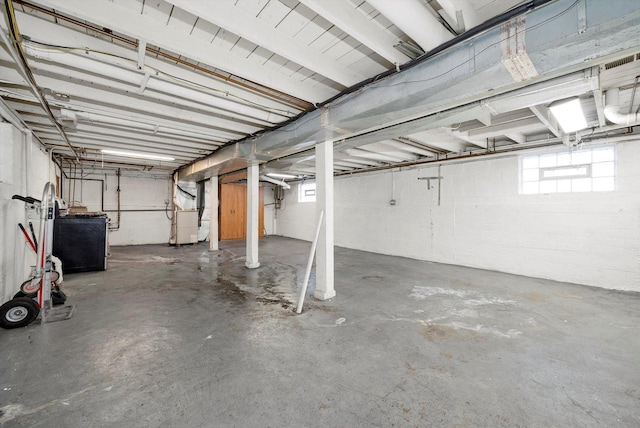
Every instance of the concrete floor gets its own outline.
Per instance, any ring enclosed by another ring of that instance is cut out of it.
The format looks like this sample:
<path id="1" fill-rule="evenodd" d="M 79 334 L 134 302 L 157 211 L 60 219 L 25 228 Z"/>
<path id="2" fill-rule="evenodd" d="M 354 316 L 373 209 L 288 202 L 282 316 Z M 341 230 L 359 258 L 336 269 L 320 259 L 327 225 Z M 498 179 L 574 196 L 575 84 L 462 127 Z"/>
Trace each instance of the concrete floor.
<path id="1" fill-rule="evenodd" d="M 308 299 L 303 314 L 294 315 L 295 291 L 303 279 L 309 243 L 272 236 L 260 241 L 261 267 L 255 271 L 244 269 L 244 242 L 223 242 L 221 251 L 209 254 L 205 244 L 175 248 L 160 245 L 112 248 L 109 271 L 65 276 L 64 290 L 78 309 L 71 320 L 0 332 L 0 426 L 7 427 L 265 427 L 299 426 L 537 427 L 640 426 L 640 295 L 342 249 L 336 249 L 336 298 L 324 303 Z"/>

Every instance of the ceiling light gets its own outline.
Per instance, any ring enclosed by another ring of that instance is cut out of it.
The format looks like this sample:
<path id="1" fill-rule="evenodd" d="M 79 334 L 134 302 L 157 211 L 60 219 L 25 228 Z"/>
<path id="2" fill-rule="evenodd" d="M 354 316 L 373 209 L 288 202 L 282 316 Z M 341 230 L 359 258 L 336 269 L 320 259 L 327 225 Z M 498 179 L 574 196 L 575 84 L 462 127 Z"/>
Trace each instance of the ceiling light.
<path id="1" fill-rule="evenodd" d="M 394 47 L 399 51 L 407 56 L 412 59 L 416 59 L 425 53 L 420 47 L 413 43 L 408 41 L 399 41 Z"/>
<path id="2" fill-rule="evenodd" d="M 171 161 L 175 160 L 173 157 L 158 155 L 142 153 L 114 150 L 106 149 L 102 149 L 100 153 L 111 155 L 127 157 L 143 159 L 157 160 L 164 161 Z"/>
<path id="3" fill-rule="evenodd" d="M 549 109 L 552 113 L 565 133 L 570 133 L 589 127 L 583 112 L 579 98 L 573 98 L 557 102 L 549 106 Z"/>
<path id="4" fill-rule="evenodd" d="M 288 174 L 274 173 L 268 173 L 265 175 L 276 178 L 289 179 L 293 179 L 297 178 L 297 176 Z"/>

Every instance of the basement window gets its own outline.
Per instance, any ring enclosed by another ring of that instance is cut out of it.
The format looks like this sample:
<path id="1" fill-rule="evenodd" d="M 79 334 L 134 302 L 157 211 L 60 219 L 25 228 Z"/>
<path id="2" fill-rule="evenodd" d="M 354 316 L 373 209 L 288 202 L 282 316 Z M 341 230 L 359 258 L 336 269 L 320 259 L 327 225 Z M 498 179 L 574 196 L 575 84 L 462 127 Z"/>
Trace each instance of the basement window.
<path id="1" fill-rule="evenodd" d="M 520 157 L 520 194 L 528 194 L 570 193 L 589 192 L 606 192 L 615 190 L 615 147 L 608 147 L 584 149 L 574 151 L 526 156 Z"/>
<path id="2" fill-rule="evenodd" d="M 298 202 L 302 203 L 307 202 L 316 202 L 316 183 L 314 182 L 306 183 L 304 182 L 299 185 L 298 190 Z"/>

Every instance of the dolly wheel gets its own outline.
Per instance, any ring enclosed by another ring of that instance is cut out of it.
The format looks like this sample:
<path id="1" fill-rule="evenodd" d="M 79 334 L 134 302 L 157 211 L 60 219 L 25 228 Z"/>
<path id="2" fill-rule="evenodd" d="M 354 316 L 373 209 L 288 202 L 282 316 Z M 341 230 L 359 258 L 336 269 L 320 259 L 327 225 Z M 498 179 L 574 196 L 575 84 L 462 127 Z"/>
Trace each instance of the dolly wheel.
<path id="1" fill-rule="evenodd" d="M 60 274 L 58 271 L 54 270 L 52 270 L 51 273 L 51 282 L 58 282 L 58 281 L 60 278 Z"/>
<path id="2" fill-rule="evenodd" d="M 8 329 L 23 327 L 27 325 L 37 318 L 40 310 L 38 304 L 32 299 L 28 297 L 19 297 L 11 300 L 0 306 L 0 327 Z"/>
<path id="3" fill-rule="evenodd" d="M 27 295 L 36 294 L 40 287 L 40 281 L 33 278 L 31 279 L 26 281 L 21 284 L 20 289 L 21 291 Z"/>

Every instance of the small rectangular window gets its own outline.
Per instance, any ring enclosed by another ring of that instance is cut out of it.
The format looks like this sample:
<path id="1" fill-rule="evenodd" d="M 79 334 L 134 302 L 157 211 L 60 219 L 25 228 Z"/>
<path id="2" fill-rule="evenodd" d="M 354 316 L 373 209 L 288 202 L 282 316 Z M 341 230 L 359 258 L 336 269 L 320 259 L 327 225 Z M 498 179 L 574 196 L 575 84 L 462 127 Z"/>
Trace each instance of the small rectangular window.
<path id="1" fill-rule="evenodd" d="M 543 168 L 540 169 L 539 179 L 540 181 L 545 180 L 563 178 L 568 178 L 591 177 L 591 165 L 582 165 L 580 166 L 567 166 L 563 167 Z"/>
<path id="2" fill-rule="evenodd" d="M 304 182 L 299 185 L 298 192 L 298 202 L 302 203 L 305 202 L 316 202 L 316 183 L 314 182 L 308 183 L 310 182 Z"/>
<path id="3" fill-rule="evenodd" d="M 611 146 L 602 148 L 584 149 L 574 151 L 526 156 L 520 157 L 520 194 L 538 194 L 584 192 L 602 192 L 615 190 L 615 148 Z"/>

